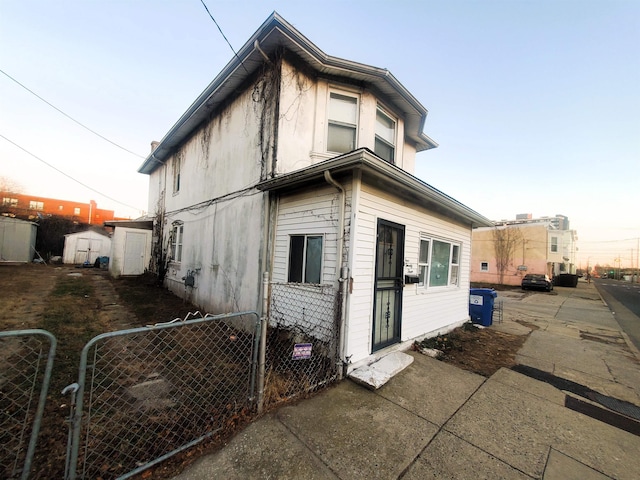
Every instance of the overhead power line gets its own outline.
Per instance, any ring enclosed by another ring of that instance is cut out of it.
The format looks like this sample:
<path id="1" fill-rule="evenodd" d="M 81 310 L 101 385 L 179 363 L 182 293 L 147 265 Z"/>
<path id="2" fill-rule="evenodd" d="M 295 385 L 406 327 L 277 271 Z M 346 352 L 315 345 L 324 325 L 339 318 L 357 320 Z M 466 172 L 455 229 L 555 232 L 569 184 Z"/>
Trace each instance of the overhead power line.
<path id="1" fill-rule="evenodd" d="M 119 204 L 135 210 L 141 211 L 142 209 L 122 202 L 107 195 L 80 181 L 42 159 L 6 137 L 0 133 L 0 138 L 2 138 L 13 145 L 37 160 L 73 181 L 86 188 L 106 198 Z"/>
<path id="2" fill-rule="evenodd" d="M 205 9 L 209 16 L 216 26 L 224 39 L 231 49 L 235 56 L 240 62 L 242 66 L 245 70 L 248 74 L 249 73 L 244 65 L 244 64 L 223 32 L 221 28 L 213 16 L 210 12 L 207 6 L 204 1 L 205 0 L 200 0 Z"/>
<path id="3" fill-rule="evenodd" d="M 145 157 L 134 152 L 118 144 L 83 124 L 66 113 L 24 85 L 7 73 L 0 69 L 0 73 L 1 73 L 30 93 L 57 111 L 78 125 L 102 139 L 115 146 L 127 152 L 140 158 L 144 159 Z"/>

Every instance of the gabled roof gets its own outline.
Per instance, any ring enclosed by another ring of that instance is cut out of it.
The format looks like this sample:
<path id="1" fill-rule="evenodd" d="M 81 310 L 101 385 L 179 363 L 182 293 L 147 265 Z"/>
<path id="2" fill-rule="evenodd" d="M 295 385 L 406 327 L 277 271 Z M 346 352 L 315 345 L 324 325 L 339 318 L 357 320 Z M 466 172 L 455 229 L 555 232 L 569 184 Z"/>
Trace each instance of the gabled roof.
<path id="1" fill-rule="evenodd" d="M 401 111 L 405 120 L 405 135 L 414 141 L 418 151 L 434 148 L 438 145 L 422 132 L 428 111 L 387 69 L 379 68 L 327 55 L 279 15 L 275 11 L 260 27 L 180 118 L 164 137 L 154 151 L 148 156 L 140 167 L 138 172 L 149 174 L 170 156 L 174 148 L 182 142 L 214 111 L 228 98 L 252 75 L 265 63 L 263 53 L 269 56 L 282 46 L 295 54 L 321 75 L 345 78 L 366 83 L 385 96 L 383 98 Z"/>
<path id="2" fill-rule="evenodd" d="M 261 182 L 255 187 L 263 191 L 283 192 L 315 184 L 319 182 L 326 183 L 323 172 L 327 171 L 336 176 L 358 170 L 362 172 L 363 180 L 382 188 L 416 204 L 445 216 L 470 225 L 474 228 L 479 227 L 490 227 L 494 225 L 490 220 L 449 196 L 396 166 L 381 159 L 368 149 L 362 148 L 346 154 Z"/>

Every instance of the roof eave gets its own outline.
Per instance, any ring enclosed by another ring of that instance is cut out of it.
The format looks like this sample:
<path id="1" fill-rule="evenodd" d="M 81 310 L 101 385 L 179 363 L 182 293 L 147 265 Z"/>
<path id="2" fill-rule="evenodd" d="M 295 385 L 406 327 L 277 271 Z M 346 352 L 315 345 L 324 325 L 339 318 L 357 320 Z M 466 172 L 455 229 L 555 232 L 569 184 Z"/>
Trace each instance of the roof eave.
<path id="1" fill-rule="evenodd" d="M 428 184 L 399 168 L 379 158 L 372 152 L 366 149 L 361 149 L 318 163 L 308 167 L 261 182 L 256 187 L 261 191 L 283 191 L 297 188 L 308 183 L 318 181 L 324 181 L 324 172 L 328 170 L 333 174 L 361 169 L 377 177 L 394 183 L 399 187 L 411 192 L 418 198 L 426 202 L 438 205 L 444 212 L 469 224 L 472 228 L 488 226 L 494 226 L 490 220 Z"/>
<path id="2" fill-rule="evenodd" d="M 436 143 L 422 132 L 428 111 L 388 70 L 328 55 L 321 50 L 274 11 L 224 68 L 190 106 L 166 134 L 138 169 L 139 173 L 150 174 L 170 156 L 174 148 L 179 144 L 210 115 L 213 110 L 264 63 L 264 58 L 256 46 L 257 41 L 261 50 L 271 54 L 277 47 L 285 46 L 299 56 L 320 74 L 339 76 L 356 79 L 375 86 L 382 94 L 391 97 L 401 108 L 405 117 L 407 137 L 415 143 L 417 152 L 437 147 Z"/>

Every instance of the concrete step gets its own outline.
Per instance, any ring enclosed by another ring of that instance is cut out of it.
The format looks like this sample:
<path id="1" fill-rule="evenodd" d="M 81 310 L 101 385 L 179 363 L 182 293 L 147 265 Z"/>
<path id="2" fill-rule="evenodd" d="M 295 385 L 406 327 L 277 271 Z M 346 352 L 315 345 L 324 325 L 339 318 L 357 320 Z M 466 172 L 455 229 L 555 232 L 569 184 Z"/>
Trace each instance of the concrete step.
<path id="1" fill-rule="evenodd" d="M 351 380 L 372 390 L 378 389 L 388 382 L 394 376 L 403 370 L 413 362 L 414 358 L 402 352 L 392 352 L 373 363 L 369 365 L 361 367 L 352 371 L 348 376 Z"/>

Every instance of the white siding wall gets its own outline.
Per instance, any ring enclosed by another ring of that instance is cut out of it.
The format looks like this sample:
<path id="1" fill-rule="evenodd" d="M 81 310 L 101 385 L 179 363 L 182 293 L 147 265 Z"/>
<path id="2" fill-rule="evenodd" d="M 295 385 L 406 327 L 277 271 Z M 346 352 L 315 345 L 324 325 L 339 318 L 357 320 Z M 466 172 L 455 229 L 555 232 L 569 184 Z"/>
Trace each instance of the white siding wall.
<path id="1" fill-rule="evenodd" d="M 316 235 L 323 235 L 323 250 L 322 283 L 336 286 L 340 267 L 337 260 L 339 215 L 341 196 L 335 187 L 327 185 L 308 190 L 280 198 L 278 208 L 272 279 L 276 282 L 286 282 L 288 278 L 289 240 L 291 235 L 301 234 Z M 348 232 L 350 211 L 347 207 L 345 227 Z M 349 197 L 350 185 L 344 185 Z M 344 250 L 343 257 L 348 253 Z"/>
<path id="2" fill-rule="evenodd" d="M 355 247 L 352 267 L 353 291 L 349 298 L 348 313 L 347 356 L 351 355 L 351 361 L 355 363 L 367 358 L 371 352 L 372 320 L 375 272 L 375 244 L 378 217 L 405 226 L 405 261 L 417 271 L 420 233 L 424 232 L 431 236 L 460 243 L 460 281 L 458 287 L 446 287 L 424 290 L 416 285 L 406 285 L 403 290 L 403 305 L 401 339 L 405 341 L 436 331 L 445 330 L 468 320 L 470 249 L 471 228 L 460 224 L 398 199 L 385 192 L 363 185 L 359 194 L 353 240 Z"/>

